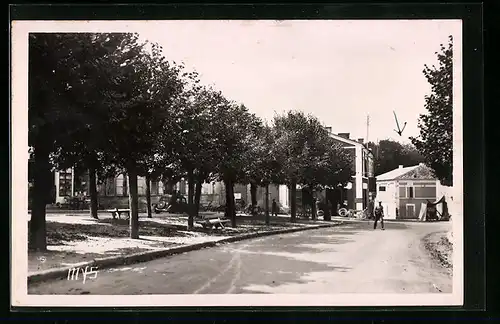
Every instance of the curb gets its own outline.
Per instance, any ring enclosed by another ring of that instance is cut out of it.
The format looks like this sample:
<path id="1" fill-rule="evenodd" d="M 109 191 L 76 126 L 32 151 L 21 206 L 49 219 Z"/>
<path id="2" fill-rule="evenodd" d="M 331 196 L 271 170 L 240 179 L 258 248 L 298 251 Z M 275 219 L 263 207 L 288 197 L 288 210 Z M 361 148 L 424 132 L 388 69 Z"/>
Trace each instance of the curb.
<path id="1" fill-rule="evenodd" d="M 303 227 L 297 227 L 286 229 L 259 232 L 234 236 L 228 238 L 212 241 L 159 250 L 141 252 L 123 256 L 117 256 L 102 258 L 97 258 L 92 261 L 75 264 L 70 267 L 51 269 L 42 271 L 29 275 L 27 279 L 28 283 L 32 283 L 52 279 L 63 278 L 68 276 L 68 271 L 73 268 L 97 267 L 103 269 L 119 265 L 125 265 L 149 261 L 168 256 L 215 246 L 220 244 L 233 242 L 260 237 L 282 234 L 291 233 L 308 230 L 335 227 L 343 224 L 343 222 L 336 222 L 338 223 L 316 225 Z"/>

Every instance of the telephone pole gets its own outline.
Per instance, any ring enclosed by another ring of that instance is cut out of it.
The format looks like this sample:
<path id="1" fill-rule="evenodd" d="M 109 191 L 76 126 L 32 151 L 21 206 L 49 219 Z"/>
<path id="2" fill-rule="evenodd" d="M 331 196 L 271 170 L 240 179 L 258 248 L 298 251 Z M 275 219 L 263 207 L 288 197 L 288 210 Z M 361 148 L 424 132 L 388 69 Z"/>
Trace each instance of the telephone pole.
<path id="1" fill-rule="evenodd" d="M 366 141 L 367 145 L 369 141 L 369 130 L 370 122 L 370 118 L 369 114 L 367 114 L 366 127 Z"/>

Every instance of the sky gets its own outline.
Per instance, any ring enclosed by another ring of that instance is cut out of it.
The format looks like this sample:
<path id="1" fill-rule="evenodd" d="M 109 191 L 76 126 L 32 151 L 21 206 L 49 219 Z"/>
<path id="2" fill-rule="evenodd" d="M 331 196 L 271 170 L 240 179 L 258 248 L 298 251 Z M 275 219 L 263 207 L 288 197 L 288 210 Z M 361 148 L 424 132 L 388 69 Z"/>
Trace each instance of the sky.
<path id="1" fill-rule="evenodd" d="M 369 115 L 368 141 L 374 141 L 388 138 L 409 143 L 408 136 L 418 136 L 417 120 L 420 114 L 425 113 L 424 98 L 430 91 L 430 87 L 422 72 L 425 64 L 437 64 L 436 53 L 442 44 L 447 44 L 448 36 L 460 32 L 460 22 L 454 21 L 413 20 L 349 21 L 345 20 L 287 21 L 220 21 L 170 21 L 154 22 L 132 27 L 143 38 L 161 45 L 168 60 L 185 63 L 187 69 L 198 71 L 203 84 L 216 86 L 229 99 L 245 104 L 251 112 L 266 120 L 272 120 L 273 116 L 289 110 L 299 110 L 316 115 L 325 126 L 331 126 L 334 133 L 350 133 L 352 138 L 367 138 L 367 116 Z M 401 137 L 394 131 L 396 125 L 393 110 L 401 125 L 406 121 L 407 125 Z"/>

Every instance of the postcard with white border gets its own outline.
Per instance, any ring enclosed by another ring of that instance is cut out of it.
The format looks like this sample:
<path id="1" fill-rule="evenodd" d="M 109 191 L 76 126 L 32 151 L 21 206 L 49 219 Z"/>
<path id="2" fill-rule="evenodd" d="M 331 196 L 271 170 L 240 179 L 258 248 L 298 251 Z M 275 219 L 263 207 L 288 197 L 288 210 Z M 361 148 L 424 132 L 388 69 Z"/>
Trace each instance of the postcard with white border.
<path id="1" fill-rule="evenodd" d="M 11 232 L 12 306 L 439 306 L 462 305 L 464 289 L 462 119 L 462 20 L 393 20 L 280 20 L 12 21 L 12 205 Z"/>

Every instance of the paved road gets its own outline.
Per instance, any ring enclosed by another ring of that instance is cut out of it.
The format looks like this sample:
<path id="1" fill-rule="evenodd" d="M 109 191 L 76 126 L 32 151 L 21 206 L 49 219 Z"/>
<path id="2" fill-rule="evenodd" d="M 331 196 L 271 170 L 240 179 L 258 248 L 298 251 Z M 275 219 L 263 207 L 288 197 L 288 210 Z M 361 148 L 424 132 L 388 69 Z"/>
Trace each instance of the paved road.
<path id="1" fill-rule="evenodd" d="M 347 225 L 331 228 L 299 232 L 278 236 L 272 236 L 228 244 L 138 264 L 100 271 L 96 279 L 87 279 L 84 285 L 81 281 L 68 281 L 67 278 L 29 285 L 29 294 L 186 294 L 291 293 L 411 293 L 451 292 L 452 280 L 443 268 L 433 261 L 420 242 L 427 233 L 446 230 L 449 223 L 406 223 L 386 222 L 386 231 L 373 230 L 370 222 L 356 222 Z"/>

